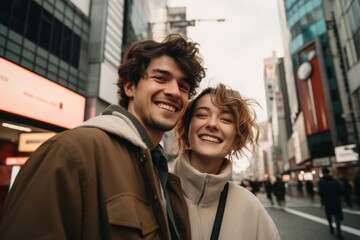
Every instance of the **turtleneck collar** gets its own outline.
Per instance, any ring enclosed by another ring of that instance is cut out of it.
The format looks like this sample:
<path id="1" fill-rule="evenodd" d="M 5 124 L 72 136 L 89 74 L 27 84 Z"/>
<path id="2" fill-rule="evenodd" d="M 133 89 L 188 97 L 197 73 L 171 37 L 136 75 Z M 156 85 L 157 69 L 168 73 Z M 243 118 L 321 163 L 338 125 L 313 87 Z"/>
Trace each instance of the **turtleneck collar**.
<path id="1" fill-rule="evenodd" d="M 179 177 L 180 177 L 185 197 L 193 201 L 197 204 L 201 204 L 205 205 L 211 203 L 219 198 L 221 192 L 223 188 L 226 183 L 230 178 L 232 173 L 232 165 L 231 160 L 225 159 L 221 170 L 219 174 L 213 174 L 203 173 L 192 167 L 190 161 L 189 156 L 189 152 L 185 152 L 178 156 L 178 157 L 175 161 L 173 172 Z"/>

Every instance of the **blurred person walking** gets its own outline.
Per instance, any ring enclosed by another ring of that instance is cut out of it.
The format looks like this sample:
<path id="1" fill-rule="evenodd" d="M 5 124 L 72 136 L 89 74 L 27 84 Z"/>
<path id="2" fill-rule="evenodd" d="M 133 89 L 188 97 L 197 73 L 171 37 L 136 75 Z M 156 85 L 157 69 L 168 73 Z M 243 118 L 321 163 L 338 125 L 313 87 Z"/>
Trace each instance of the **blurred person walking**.
<path id="1" fill-rule="evenodd" d="M 163 41 L 144 40 L 134 44 L 126 51 L 123 62 L 118 69 L 118 83 L 119 105 L 111 105 L 100 115 L 85 121 L 82 125 L 58 134 L 41 145 L 30 157 L 20 171 L 6 199 L 5 206 L 0 225 L 0 239 L 6 240 L 39 239 L 103 240 L 107 239 L 130 240 L 191 239 L 190 227 L 186 204 L 178 178 L 167 171 L 167 161 L 162 155 L 162 148 L 159 143 L 164 133 L 172 129 L 185 111 L 190 97 L 194 95 L 201 80 L 205 75 L 202 58 L 199 54 L 198 44 L 177 35 L 170 35 Z"/>
<path id="2" fill-rule="evenodd" d="M 273 192 L 276 198 L 276 199 L 278 206 L 283 207 L 284 207 L 286 202 L 285 199 L 286 191 L 285 184 L 282 179 L 281 176 L 277 176 L 275 181 L 273 185 Z"/>
<path id="3" fill-rule="evenodd" d="M 345 176 L 343 176 L 339 179 L 342 191 L 342 195 L 344 196 L 345 203 L 347 207 L 352 208 L 352 202 L 351 198 L 352 192 L 352 186 L 349 181 Z"/>
<path id="4" fill-rule="evenodd" d="M 305 188 L 308 196 L 309 196 L 311 201 L 313 202 L 314 200 L 315 193 L 314 189 L 314 185 L 312 181 L 310 180 L 306 180 L 305 184 Z"/>
<path id="5" fill-rule="evenodd" d="M 343 239 L 341 232 L 341 221 L 343 220 L 343 216 L 341 204 L 341 197 L 342 195 L 340 183 L 331 176 L 328 168 L 323 168 L 322 171 L 323 177 L 319 181 L 319 194 L 325 207 L 325 213 L 328 221 L 331 234 L 334 234 L 334 229 L 332 223 L 332 217 L 334 217 L 336 226 L 336 232 L 339 239 Z"/>
<path id="6" fill-rule="evenodd" d="M 177 136 L 180 153 L 174 164 L 173 173 L 180 177 L 182 187 L 189 210 L 192 235 L 192 239 L 201 240 L 213 239 L 230 240 L 238 239 L 251 240 L 278 240 L 280 237 L 276 227 L 266 210 L 256 196 L 246 189 L 233 182 L 229 181 L 233 172 L 233 164 L 228 157 L 234 156 L 239 158 L 245 150 L 253 150 L 258 140 L 259 135 L 255 112 L 250 107 L 252 102 L 242 97 L 237 91 L 220 84 L 213 88 L 205 88 L 195 99 L 191 101 L 185 114 L 175 129 L 175 136 Z"/>
<path id="7" fill-rule="evenodd" d="M 303 195 L 303 182 L 300 180 L 298 180 L 297 185 L 297 190 L 300 197 L 304 196 Z"/>
<path id="8" fill-rule="evenodd" d="M 272 194 L 273 194 L 273 189 L 272 184 L 270 180 L 270 178 L 269 178 L 265 180 L 264 183 L 267 200 L 268 198 L 272 206 L 274 205 Z"/>

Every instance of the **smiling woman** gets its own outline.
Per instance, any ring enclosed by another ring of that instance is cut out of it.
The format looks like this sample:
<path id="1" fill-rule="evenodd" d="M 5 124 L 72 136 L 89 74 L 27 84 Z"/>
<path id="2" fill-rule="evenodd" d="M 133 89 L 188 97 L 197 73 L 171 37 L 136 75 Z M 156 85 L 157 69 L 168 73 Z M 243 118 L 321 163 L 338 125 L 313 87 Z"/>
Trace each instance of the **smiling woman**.
<path id="1" fill-rule="evenodd" d="M 195 99 L 191 101 L 187 110 L 175 129 L 175 136 L 177 137 L 180 150 L 180 154 L 174 164 L 173 173 L 179 176 L 189 211 L 192 239 L 234 239 L 234 235 L 238 239 L 276 240 L 280 238 L 276 227 L 264 208 L 255 196 L 246 189 L 233 182 L 229 182 L 233 169 L 232 162 L 226 156 L 242 157 L 245 151 L 253 150 L 258 140 L 258 126 L 255 122 L 256 115 L 251 107 L 252 100 L 244 98 L 237 92 L 220 83 L 217 87 L 204 89 Z"/>

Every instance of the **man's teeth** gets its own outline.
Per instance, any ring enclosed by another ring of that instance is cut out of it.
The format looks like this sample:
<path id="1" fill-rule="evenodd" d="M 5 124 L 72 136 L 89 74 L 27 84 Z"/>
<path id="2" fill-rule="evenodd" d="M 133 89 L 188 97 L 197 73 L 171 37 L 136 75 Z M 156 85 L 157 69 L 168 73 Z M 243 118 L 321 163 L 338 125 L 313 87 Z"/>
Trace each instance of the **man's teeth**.
<path id="1" fill-rule="evenodd" d="M 208 136 L 201 136 L 200 139 L 213 142 L 219 143 L 221 141 L 219 139 L 214 137 Z"/>
<path id="2" fill-rule="evenodd" d="M 156 105 L 160 106 L 159 107 L 170 111 L 175 112 L 176 110 L 176 108 L 175 107 L 162 103 L 160 103 Z"/>

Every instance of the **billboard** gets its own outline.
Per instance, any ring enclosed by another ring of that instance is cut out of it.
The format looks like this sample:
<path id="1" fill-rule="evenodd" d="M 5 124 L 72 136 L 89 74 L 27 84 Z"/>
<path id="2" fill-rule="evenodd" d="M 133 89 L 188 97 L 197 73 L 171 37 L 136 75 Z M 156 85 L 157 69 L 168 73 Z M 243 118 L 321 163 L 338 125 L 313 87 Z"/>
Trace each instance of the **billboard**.
<path id="1" fill-rule="evenodd" d="M 70 90 L 62 86 L 13 63 L 3 58 L 0 58 L 0 110 L 22 116 L 70 129 L 78 125 L 84 121 L 85 107 L 85 97 Z"/>

